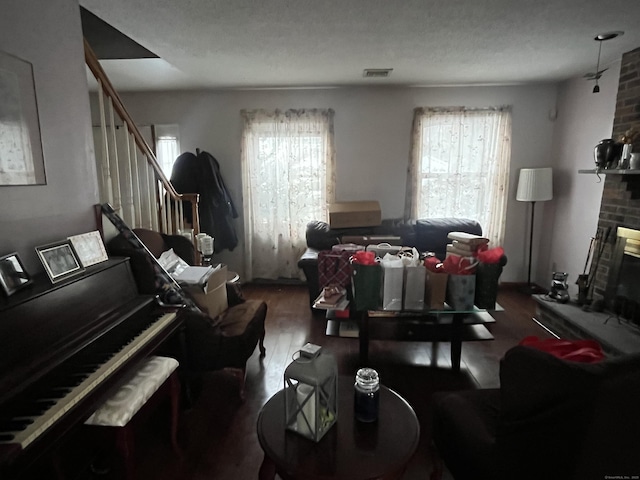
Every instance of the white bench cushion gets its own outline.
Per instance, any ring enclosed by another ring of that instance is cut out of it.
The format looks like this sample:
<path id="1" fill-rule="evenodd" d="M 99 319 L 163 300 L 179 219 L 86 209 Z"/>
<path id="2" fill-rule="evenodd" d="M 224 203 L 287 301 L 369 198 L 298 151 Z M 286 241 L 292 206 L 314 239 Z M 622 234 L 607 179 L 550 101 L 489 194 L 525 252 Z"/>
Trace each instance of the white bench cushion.
<path id="1" fill-rule="evenodd" d="M 153 356 L 143 362 L 134 376 L 113 395 L 84 422 L 88 425 L 94 425 L 120 427 L 125 426 L 138 411 L 166 380 L 178 366 L 178 361 L 168 357 Z"/>

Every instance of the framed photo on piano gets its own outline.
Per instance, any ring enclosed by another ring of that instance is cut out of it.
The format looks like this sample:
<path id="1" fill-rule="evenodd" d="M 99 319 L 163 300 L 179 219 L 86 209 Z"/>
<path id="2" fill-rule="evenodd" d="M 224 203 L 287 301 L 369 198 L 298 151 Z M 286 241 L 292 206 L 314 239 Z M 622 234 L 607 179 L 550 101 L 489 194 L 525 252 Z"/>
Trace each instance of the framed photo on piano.
<path id="1" fill-rule="evenodd" d="M 81 265 L 70 239 L 37 247 L 36 251 L 52 284 L 82 272 L 84 269 Z"/>
<path id="2" fill-rule="evenodd" d="M 94 231 L 73 236 L 68 238 L 71 242 L 82 265 L 85 268 L 92 265 L 108 260 L 108 256 L 99 231 Z"/>
<path id="3" fill-rule="evenodd" d="M 32 283 L 32 280 L 25 268 L 21 260 L 16 252 L 0 257 L 0 285 L 5 295 L 9 296 L 18 290 Z"/>

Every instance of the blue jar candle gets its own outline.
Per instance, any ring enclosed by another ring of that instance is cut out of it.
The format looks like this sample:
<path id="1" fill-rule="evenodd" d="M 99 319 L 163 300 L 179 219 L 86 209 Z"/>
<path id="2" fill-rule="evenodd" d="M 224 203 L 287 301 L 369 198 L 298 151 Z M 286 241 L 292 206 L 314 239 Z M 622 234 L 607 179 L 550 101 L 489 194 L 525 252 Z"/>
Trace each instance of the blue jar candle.
<path id="1" fill-rule="evenodd" d="M 363 422 L 373 422 L 377 420 L 379 409 L 379 377 L 376 370 L 369 368 L 362 368 L 357 371 L 355 380 L 354 391 L 354 415 L 357 420 Z"/>

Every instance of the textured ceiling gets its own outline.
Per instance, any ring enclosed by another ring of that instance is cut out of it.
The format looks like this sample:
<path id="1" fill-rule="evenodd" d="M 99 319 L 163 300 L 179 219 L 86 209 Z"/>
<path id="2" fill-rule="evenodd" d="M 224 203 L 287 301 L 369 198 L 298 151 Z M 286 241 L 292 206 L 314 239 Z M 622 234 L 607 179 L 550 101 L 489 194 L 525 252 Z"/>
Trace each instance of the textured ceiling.
<path id="1" fill-rule="evenodd" d="M 122 91 L 173 89 L 228 88 L 328 87 L 366 85 L 483 85 L 558 81 L 595 71 L 599 43 L 592 39 L 601 32 L 621 30 L 626 34 L 602 44 L 601 68 L 620 58 L 623 53 L 640 47 L 640 0 L 385 0 L 158 0 L 80 0 L 81 5 L 159 57 L 155 59 L 131 60 L 103 60 L 102 64 L 116 88 Z M 363 78 L 364 68 L 394 68 L 389 78 Z"/>

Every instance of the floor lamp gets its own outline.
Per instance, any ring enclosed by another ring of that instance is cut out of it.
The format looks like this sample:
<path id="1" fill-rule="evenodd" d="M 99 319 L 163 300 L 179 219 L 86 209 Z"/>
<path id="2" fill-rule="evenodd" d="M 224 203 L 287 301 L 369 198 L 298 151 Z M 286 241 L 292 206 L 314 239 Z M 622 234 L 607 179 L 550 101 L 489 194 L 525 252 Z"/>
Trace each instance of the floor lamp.
<path id="1" fill-rule="evenodd" d="M 531 217 L 529 249 L 528 275 L 527 280 L 526 293 L 530 294 L 537 293 L 542 293 L 539 288 L 531 283 L 531 270 L 533 237 L 534 219 L 535 203 L 538 201 L 547 201 L 553 199 L 552 186 L 552 167 L 546 167 L 544 168 L 525 168 L 520 170 L 519 177 L 516 200 L 521 201 L 531 202 Z"/>

